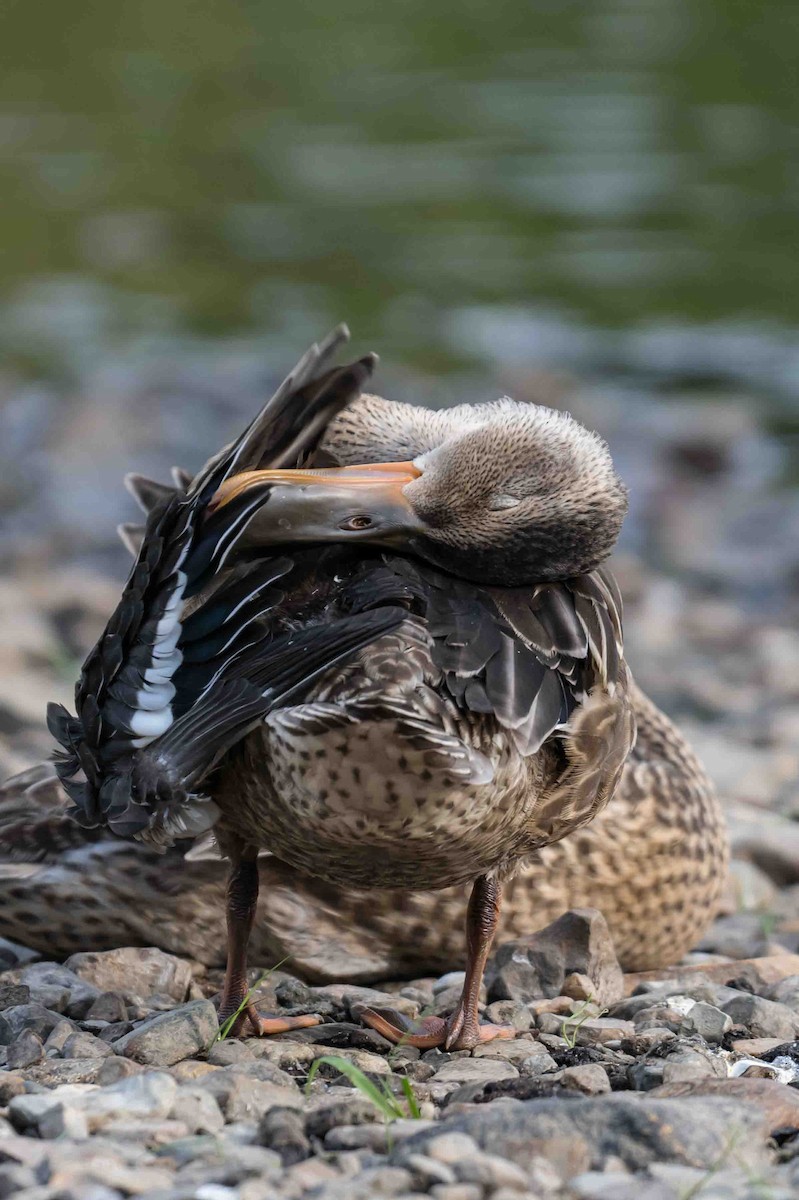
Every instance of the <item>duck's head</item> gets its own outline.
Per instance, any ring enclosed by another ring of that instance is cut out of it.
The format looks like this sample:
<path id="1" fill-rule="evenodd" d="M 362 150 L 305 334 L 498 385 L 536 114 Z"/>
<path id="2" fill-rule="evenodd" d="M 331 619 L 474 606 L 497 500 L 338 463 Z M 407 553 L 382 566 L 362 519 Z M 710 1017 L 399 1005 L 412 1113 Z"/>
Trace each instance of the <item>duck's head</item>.
<path id="1" fill-rule="evenodd" d="M 433 411 L 365 395 L 333 420 L 322 448 L 327 460 L 341 465 L 307 470 L 256 470 L 231 477 L 212 498 L 211 512 L 244 496 L 264 496 L 248 523 L 247 544 L 354 542 L 405 550 L 436 564 L 455 575 L 496 586 L 517 586 L 572 577 L 597 567 L 613 549 L 627 508 L 627 495 L 603 440 L 565 414 L 545 407 L 504 399 L 488 404 Z"/>

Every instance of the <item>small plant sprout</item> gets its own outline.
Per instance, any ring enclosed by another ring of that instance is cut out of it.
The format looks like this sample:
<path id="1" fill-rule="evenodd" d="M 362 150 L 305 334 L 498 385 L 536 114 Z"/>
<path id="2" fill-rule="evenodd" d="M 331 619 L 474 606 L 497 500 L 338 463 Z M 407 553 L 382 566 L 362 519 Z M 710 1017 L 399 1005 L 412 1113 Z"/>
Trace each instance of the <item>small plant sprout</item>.
<path id="1" fill-rule="evenodd" d="M 595 1003 L 594 996 L 590 996 L 579 1004 L 572 1014 L 562 1019 L 561 1033 L 569 1049 L 575 1049 L 578 1032 L 585 1021 L 593 1017 L 601 1017 L 608 1012 L 608 1008 L 600 1008 L 595 1013 L 591 1013 L 591 1008 Z"/>

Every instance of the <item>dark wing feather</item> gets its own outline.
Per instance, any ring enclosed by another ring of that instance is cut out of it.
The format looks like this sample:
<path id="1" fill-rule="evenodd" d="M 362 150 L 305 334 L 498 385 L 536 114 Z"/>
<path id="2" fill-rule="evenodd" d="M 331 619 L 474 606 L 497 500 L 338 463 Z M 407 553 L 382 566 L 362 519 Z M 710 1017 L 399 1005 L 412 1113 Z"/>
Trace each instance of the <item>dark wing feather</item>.
<path id="1" fill-rule="evenodd" d="M 422 564 L 392 558 L 385 561 L 405 587 L 424 599 L 420 611 L 426 618 L 433 662 L 443 672 L 443 684 L 459 708 L 477 714 L 492 714 L 511 735 L 521 754 L 533 755 L 555 730 L 565 728 L 574 712 L 598 683 L 612 691 L 623 667 L 619 597 L 615 582 L 606 568 L 559 584 L 547 584 L 527 589 L 492 589 L 445 576 Z"/>
<path id="2" fill-rule="evenodd" d="M 137 473 L 130 473 L 125 476 L 124 481 L 125 486 L 144 513 L 148 514 L 161 503 L 172 498 L 176 494 L 177 488 L 162 484 Z"/>
<path id="3" fill-rule="evenodd" d="M 283 593 L 273 585 L 292 568 L 285 558 L 264 558 L 244 569 L 227 569 L 220 588 L 219 575 L 249 518 L 250 495 L 243 504 L 232 503 L 203 523 L 207 503 L 223 481 L 238 470 L 297 464 L 314 450 L 330 418 L 355 396 L 375 365 L 373 355 L 338 368 L 331 365 L 332 356 L 348 335 L 342 326 L 320 345 L 312 347 L 239 439 L 218 454 L 190 481 L 180 473 L 171 489 L 136 476 L 128 482 L 148 516 L 137 558 L 119 603 L 99 641 L 86 659 L 75 691 L 76 719 L 55 706 L 50 712 L 50 727 L 64 751 L 57 759 L 58 772 L 76 804 L 78 819 L 91 826 L 126 808 L 123 764 L 163 735 L 214 687 L 228 686 L 238 705 L 246 688 L 240 683 L 242 663 L 267 659 L 274 615 Z M 184 623 L 184 605 L 189 596 L 198 597 Z M 326 647 L 336 659 L 335 642 Z"/>
<path id="4" fill-rule="evenodd" d="M 318 625 L 271 639 L 268 635 L 254 641 L 249 653 L 243 655 L 234 668 L 220 672 L 204 694 L 158 738 L 137 754 L 130 771 L 130 785 L 117 793 L 106 817 L 111 830 L 126 836 L 145 835 L 157 844 L 165 828 L 174 836 L 176 820 L 185 822 L 198 802 L 196 791 L 218 760 L 270 712 L 306 691 L 321 674 L 384 634 L 395 630 L 406 615 L 402 609 L 385 608 L 341 619 L 329 625 Z M 197 833 L 196 824 L 190 824 L 185 832 Z"/>
<path id="5" fill-rule="evenodd" d="M 311 347 L 250 425 L 236 441 L 211 459 L 192 481 L 188 490 L 189 496 L 204 495 L 207 500 L 230 475 L 265 466 L 276 468 L 297 465 L 313 453 L 330 420 L 357 395 L 373 371 L 378 358 L 373 353 L 345 366 L 331 368 L 329 364 L 337 351 L 350 337 L 346 326 L 340 325 L 320 345 Z"/>

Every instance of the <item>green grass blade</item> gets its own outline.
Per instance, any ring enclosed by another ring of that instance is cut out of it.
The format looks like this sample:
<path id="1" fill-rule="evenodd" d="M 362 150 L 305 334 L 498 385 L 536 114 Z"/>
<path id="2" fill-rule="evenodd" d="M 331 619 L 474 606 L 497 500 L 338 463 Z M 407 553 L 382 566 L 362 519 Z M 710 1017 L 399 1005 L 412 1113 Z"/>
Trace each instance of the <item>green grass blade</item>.
<path id="1" fill-rule="evenodd" d="M 396 1097 L 389 1086 L 388 1082 L 385 1078 L 381 1078 L 380 1083 L 381 1089 L 386 1099 L 387 1104 L 391 1106 L 396 1118 L 403 1118 L 405 1114 Z"/>
<path id="2" fill-rule="evenodd" d="M 412 1119 L 421 1119 L 421 1111 L 410 1081 L 406 1075 L 401 1078 L 401 1087 L 407 1103 L 409 1114 Z"/>
<path id="3" fill-rule="evenodd" d="M 309 1073 L 306 1085 L 306 1094 L 322 1063 L 332 1066 L 348 1079 L 354 1087 L 364 1095 L 374 1105 L 387 1121 L 392 1121 L 402 1114 L 397 1112 L 397 1102 L 391 1094 L 385 1095 L 360 1069 L 347 1059 L 333 1055 L 324 1055 L 315 1060 Z"/>

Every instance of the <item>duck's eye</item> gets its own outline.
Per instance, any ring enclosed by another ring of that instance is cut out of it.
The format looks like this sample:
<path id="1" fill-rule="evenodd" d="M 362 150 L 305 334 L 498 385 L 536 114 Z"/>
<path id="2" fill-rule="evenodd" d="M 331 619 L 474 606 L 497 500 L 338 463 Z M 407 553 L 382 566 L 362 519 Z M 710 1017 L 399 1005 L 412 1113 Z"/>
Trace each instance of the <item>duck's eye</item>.
<path id="1" fill-rule="evenodd" d="M 494 494 L 489 501 L 489 508 L 494 511 L 500 511 L 514 508 L 518 506 L 520 502 L 518 498 L 508 494 Z"/>
<path id="2" fill-rule="evenodd" d="M 373 524 L 372 518 L 366 514 L 360 514 L 351 517 L 340 523 L 340 529 L 345 530 L 357 531 L 370 528 Z"/>

